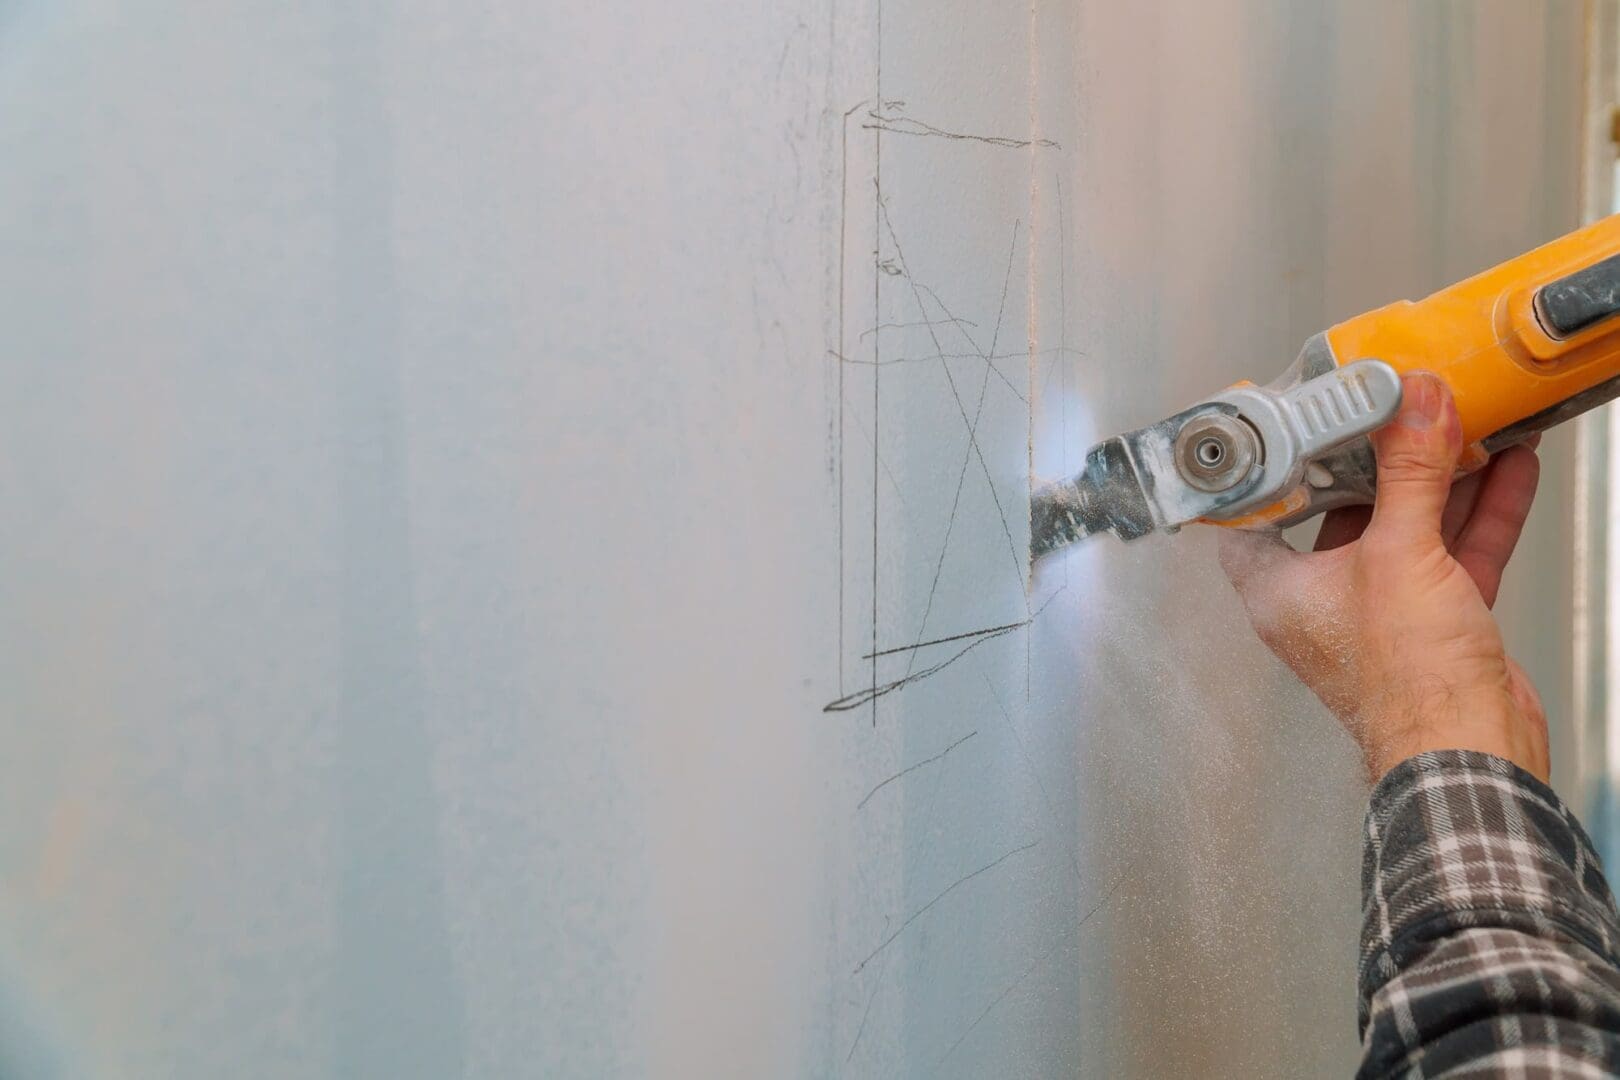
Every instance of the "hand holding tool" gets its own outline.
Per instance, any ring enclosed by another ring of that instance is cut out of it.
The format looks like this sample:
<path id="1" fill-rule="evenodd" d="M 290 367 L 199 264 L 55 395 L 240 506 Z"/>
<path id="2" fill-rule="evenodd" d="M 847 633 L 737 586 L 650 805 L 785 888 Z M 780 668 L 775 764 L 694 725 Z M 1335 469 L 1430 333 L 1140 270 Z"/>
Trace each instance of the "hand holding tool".
<path id="1" fill-rule="evenodd" d="M 1338 506 L 1371 503 L 1377 471 L 1368 435 L 1393 418 L 1400 406 L 1401 374 L 1426 369 L 1444 380 L 1452 390 L 1463 426 L 1465 470 L 1481 467 L 1490 455 L 1620 395 L 1620 214 L 1593 224 L 1416 302 L 1399 301 L 1348 320 L 1310 338 L 1293 364 L 1269 387 L 1240 383 L 1155 424 L 1105 440 L 1090 450 L 1078 475 L 1037 489 L 1031 503 L 1031 545 L 1035 557 L 1104 530 L 1128 540 L 1196 522 L 1243 528 L 1285 527 Z"/>

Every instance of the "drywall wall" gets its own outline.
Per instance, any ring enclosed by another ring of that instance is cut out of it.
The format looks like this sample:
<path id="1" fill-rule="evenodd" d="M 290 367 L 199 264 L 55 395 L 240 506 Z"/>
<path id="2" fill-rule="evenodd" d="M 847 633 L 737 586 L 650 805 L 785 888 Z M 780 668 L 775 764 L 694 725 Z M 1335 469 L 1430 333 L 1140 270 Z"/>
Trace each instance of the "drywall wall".
<path id="1" fill-rule="evenodd" d="M 10 1069 L 101 1076 L 1317 1075 L 1350 1061 L 1359 782 L 1346 743 L 1248 636 L 1203 536 L 1092 546 L 1030 572 L 1023 557 L 1030 475 L 1062 472 L 1097 434 L 1157 417 L 1222 381 L 1279 369 L 1309 332 L 1362 307 L 1428 289 L 1573 223 L 1581 24 L 1575 4 L 1221 3 L 968 5 L 892 0 L 771 6 L 339 0 L 323 5 L 22 1 L 0 11 L 0 427 L 0 705 L 0 985 Z M 1566 682 L 1560 588 L 1520 575 L 1503 607 L 1555 710 Z M 1563 575 L 1565 508 L 1552 501 L 1529 542 L 1536 566 Z M 1566 452 L 1549 439 L 1555 488 Z"/>

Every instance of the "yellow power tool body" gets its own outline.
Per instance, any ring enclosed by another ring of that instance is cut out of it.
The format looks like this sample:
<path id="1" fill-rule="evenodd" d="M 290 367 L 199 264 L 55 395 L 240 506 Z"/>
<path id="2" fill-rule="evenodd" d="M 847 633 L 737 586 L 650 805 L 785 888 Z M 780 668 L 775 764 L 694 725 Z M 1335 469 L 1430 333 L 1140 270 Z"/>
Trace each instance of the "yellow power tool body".
<path id="1" fill-rule="evenodd" d="M 1100 531 L 1128 540 L 1200 521 L 1229 527 L 1262 528 L 1288 526 L 1335 507 L 1369 503 L 1374 497 L 1376 470 L 1369 435 L 1394 417 L 1400 406 L 1402 374 L 1424 369 L 1446 381 L 1457 403 L 1465 441 L 1464 470 L 1481 466 L 1490 454 L 1620 396 L 1620 214 L 1588 226 L 1423 299 L 1393 303 L 1339 324 L 1309 339 L 1296 361 L 1268 387 L 1240 383 L 1148 427 L 1107 439 L 1092 449 L 1077 476 L 1038 488 L 1031 503 L 1031 544 L 1036 557 Z"/>

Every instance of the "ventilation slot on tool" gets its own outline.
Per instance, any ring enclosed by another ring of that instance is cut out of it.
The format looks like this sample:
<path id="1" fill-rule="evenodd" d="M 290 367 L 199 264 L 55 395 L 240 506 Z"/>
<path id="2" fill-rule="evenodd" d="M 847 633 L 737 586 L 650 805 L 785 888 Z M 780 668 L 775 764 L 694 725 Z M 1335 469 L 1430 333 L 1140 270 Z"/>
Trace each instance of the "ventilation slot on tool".
<path id="1" fill-rule="evenodd" d="M 1376 407 L 1364 378 L 1357 373 L 1343 380 L 1323 379 L 1325 385 L 1295 399 L 1294 404 L 1303 431 L 1312 439 L 1347 426 Z"/>

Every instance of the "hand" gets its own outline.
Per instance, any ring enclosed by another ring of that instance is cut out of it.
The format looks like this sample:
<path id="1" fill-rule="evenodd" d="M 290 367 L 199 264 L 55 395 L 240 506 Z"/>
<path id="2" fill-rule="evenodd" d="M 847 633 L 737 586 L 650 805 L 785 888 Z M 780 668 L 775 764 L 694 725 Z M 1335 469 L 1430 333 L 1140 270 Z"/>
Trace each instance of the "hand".
<path id="1" fill-rule="evenodd" d="M 1313 690 L 1358 741 L 1374 782 L 1404 758 L 1432 749 L 1478 749 L 1510 760 L 1545 781 L 1550 773 L 1546 718 L 1538 695 L 1520 666 L 1506 655 L 1499 627 L 1491 613 L 1506 562 L 1517 543 L 1535 492 L 1540 465 L 1531 445 L 1499 452 L 1484 469 L 1452 484 L 1462 448 L 1461 427 L 1450 391 L 1438 378 L 1422 372 L 1403 379 L 1403 404 L 1396 419 L 1373 437 L 1378 464 L 1377 503 L 1326 514 L 1314 553 L 1294 552 L 1278 535 L 1221 529 L 1221 561 L 1261 638 Z"/>

